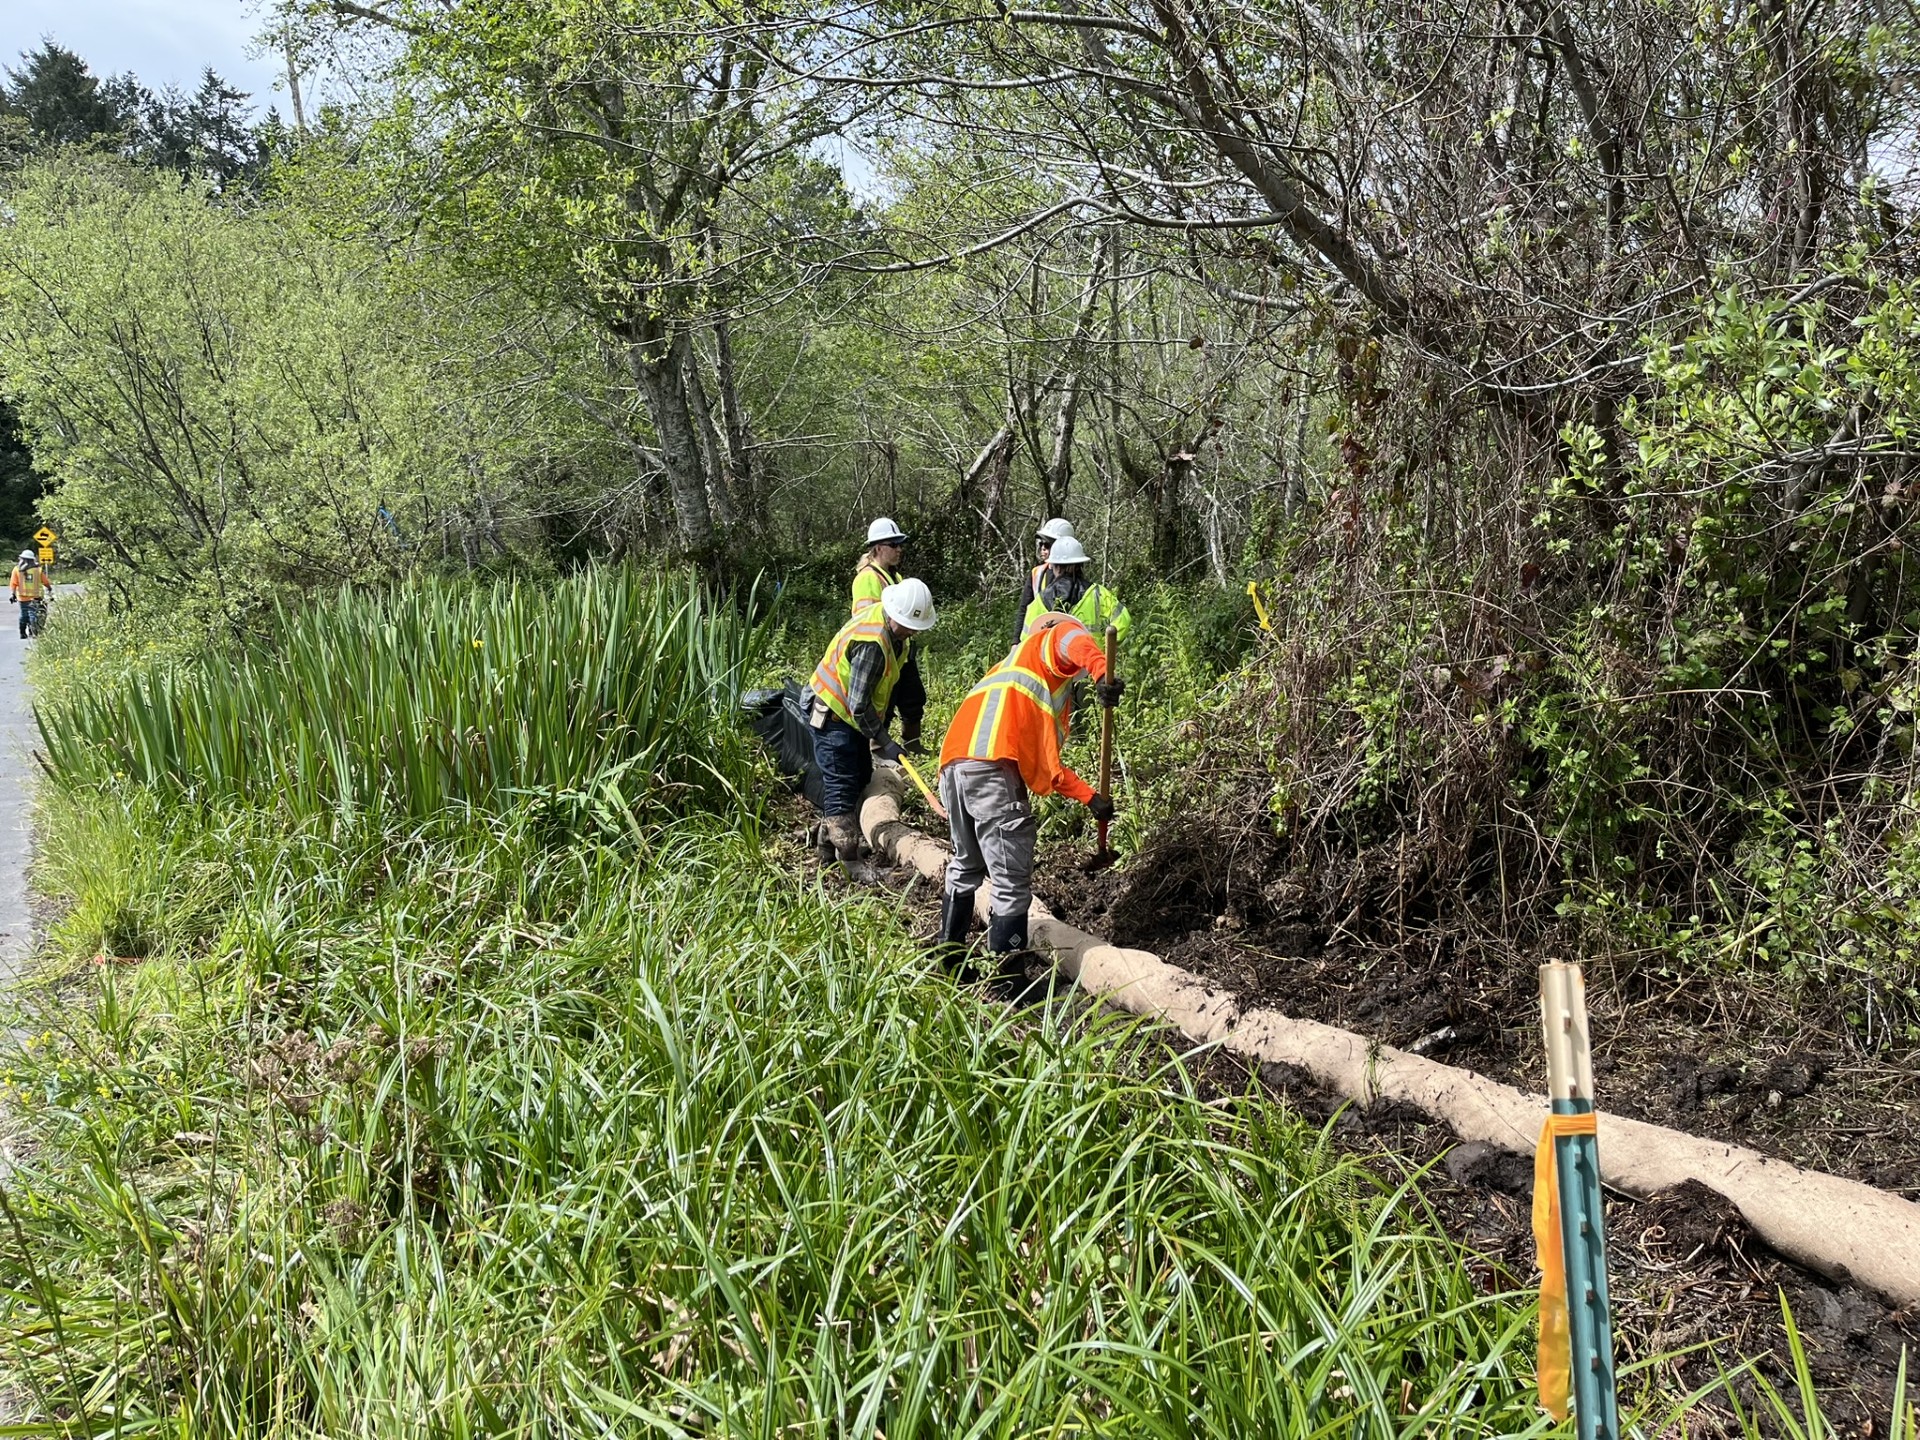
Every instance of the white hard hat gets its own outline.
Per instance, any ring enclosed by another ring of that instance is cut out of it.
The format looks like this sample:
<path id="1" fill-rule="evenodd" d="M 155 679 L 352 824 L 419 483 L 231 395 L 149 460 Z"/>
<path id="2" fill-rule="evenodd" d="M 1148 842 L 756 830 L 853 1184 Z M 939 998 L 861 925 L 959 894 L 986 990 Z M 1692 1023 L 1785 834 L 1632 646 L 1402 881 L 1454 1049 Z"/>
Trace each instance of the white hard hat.
<path id="1" fill-rule="evenodd" d="M 887 517 L 881 517 L 871 523 L 867 532 L 867 542 L 868 546 L 884 542 L 903 542 L 908 538 L 907 534 L 898 527 L 895 521 Z"/>
<path id="2" fill-rule="evenodd" d="M 908 578 L 883 589 L 881 596 L 882 610 L 888 618 L 910 630 L 925 631 L 935 624 L 937 616 L 929 587 L 918 578 Z"/>
<path id="3" fill-rule="evenodd" d="M 1082 544 L 1071 534 L 1054 542 L 1049 555 L 1049 563 L 1056 565 L 1070 565 L 1086 563 L 1089 557 Z"/>
<path id="4" fill-rule="evenodd" d="M 1076 533 L 1072 523 L 1065 519 L 1056 517 L 1047 521 L 1039 528 L 1037 535 L 1039 539 L 1055 541 L 1074 537 Z"/>
<path id="5" fill-rule="evenodd" d="M 34 550 L 23 550 L 20 554 L 19 559 L 25 561 L 31 561 L 37 558 Z"/>

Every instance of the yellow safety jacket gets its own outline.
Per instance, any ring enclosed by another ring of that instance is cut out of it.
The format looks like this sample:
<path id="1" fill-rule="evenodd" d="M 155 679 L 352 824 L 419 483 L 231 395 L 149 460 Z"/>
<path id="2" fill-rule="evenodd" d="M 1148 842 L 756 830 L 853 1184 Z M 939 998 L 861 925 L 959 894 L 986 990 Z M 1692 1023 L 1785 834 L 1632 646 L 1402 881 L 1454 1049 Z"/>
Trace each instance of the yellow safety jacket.
<path id="1" fill-rule="evenodd" d="M 1091 584 L 1068 613 L 1078 620 L 1097 638 L 1103 640 L 1107 626 L 1112 623 L 1123 641 L 1131 626 L 1131 616 L 1117 595 L 1098 584 Z M 1023 636 L 1030 635 L 1041 618 L 1050 613 L 1044 595 L 1036 594 L 1023 619 Z"/>
<path id="2" fill-rule="evenodd" d="M 852 584 L 852 610 L 857 613 L 862 605 L 879 602 L 883 589 L 900 581 L 900 575 L 887 571 L 868 554 L 862 561 L 855 574 Z"/>
<path id="3" fill-rule="evenodd" d="M 838 632 L 816 668 L 808 688 L 830 712 L 852 727 L 859 728 L 849 699 L 852 680 L 851 647 L 861 643 L 877 643 L 884 655 L 884 670 L 868 701 L 875 712 L 884 712 L 903 663 L 879 604 L 873 601 L 856 609 L 850 621 Z"/>

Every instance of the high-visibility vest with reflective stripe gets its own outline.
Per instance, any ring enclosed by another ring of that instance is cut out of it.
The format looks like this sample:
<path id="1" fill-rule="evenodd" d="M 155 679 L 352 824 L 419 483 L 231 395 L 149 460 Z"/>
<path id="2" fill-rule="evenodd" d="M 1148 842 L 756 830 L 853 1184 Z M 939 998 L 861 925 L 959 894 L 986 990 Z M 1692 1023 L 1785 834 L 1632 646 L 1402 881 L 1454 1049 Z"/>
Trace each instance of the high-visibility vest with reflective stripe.
<path id="1" fill-rule="evenodd" d="M 1069 613 L 1086 626 L 1096 638 L 1103 638 L 1106 627 L 1111 623 L 1123 640 L 1131 625 L 1131 617 L 1125 606 L 1114 593 L 1097 584 L 1091 584 Z M 1038 590 L 1024 617 L 1023 635 L 1031 634 L 1038 621 L 1049 612 L 1045 598 Z"/>
<path id="2" fill-rule="evenodd" d="M 37 565 L 28 567 L 16 566 L 12 578 L 12 589 L 19 600 L 36 600 L 41 598 L 50 585 L 43 568 Z"/>
<path id="3" fill-rule="evenodd" d="M 814 672 L 809 688 L 836 716 L 851 726 L 857 726 L 849 698 L 852 665 L 850 651 L 855 644 L 870 642 L 880 644 L 886 665 L 869 702 L 876 711 L 884 711 L 902 664 L 879 603 L 871 602 L 858 607 L 849 621 L 837 634 Z"/>
<path id="4" fill-rule="evenodd" d="M 1060 674 L 1059 646 L 1064 628 L 1082 629 L 1073 616 L 1051 615 L 1049 623 L 1038 628 L 981 679 L 962 702 L 947 733 L 940 757 L 942 766 L 958 760 L 1019 761 L 1030 786 L 1045 794 L 1038 777 L 1052 775 L 1059 770 L 1059 752 L 1068 735 L 1070 711 L 1068 689 L 1071 679 Z"/>
<path id="5" fill-rule="evenodd" d="M 862 562 L 856 573 L 852 583 L 852 607 L 855 612 L 864 604 L 876 603 L 880 600 L 882 591 L 888 586 L 898 583 L 902 577 L 883 568 L 869 554 Z"/>

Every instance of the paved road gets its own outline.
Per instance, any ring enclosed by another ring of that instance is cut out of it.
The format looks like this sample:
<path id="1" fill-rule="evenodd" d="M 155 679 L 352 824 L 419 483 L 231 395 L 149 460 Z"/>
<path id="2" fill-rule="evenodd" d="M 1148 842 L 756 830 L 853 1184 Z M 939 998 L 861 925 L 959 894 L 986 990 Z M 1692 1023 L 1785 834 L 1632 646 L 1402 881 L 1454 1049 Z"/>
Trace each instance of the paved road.
<path id="1" fill-rule="evenodd" d="M 29 751 L 38 739 L 32 716 L 31 695 L 24 668 L 25 655 L 34 642 L 18 640 L 18 612 L 10 605 L 0 621 L 0 985 L 15 979 L 31 954 L 34 933 L 25 877 L 31 851 L 31 797 L 35 766 Z"/>

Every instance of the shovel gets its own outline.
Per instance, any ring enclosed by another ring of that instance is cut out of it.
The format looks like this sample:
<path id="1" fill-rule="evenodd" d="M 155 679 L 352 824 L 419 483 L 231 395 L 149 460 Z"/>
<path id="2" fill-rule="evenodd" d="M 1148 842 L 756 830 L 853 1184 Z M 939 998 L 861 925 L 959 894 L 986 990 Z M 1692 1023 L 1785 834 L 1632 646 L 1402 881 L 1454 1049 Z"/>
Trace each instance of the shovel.
<path id="1" fill-rule="evenodd" d="M 1110 703 L 1103 706 L 1099 750 L 1099 793 L 1111 796 L 1115 707 Z M 1104 869 L 1121 858 L 1110 846 L 1110 821 L 1097 821 L 1097 849 L 1088 866 L 1090 870 Z M 1108 679 L 1117 678 L 1117 652 L 1119 639 L 1116 626 L 1109 624 L 1105 637 L 1105 651 Z"/>

